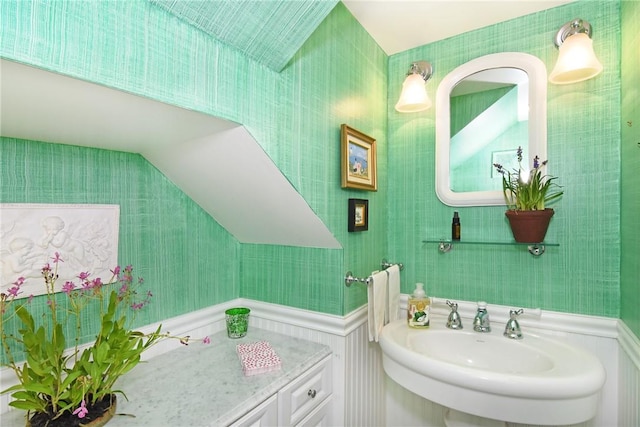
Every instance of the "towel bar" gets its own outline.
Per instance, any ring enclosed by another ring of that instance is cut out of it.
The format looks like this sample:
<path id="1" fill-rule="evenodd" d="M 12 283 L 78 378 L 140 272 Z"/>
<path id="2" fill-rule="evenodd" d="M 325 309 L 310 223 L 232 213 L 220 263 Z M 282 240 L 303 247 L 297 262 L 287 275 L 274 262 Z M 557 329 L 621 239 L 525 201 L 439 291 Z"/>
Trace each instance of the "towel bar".
<path id="1" fill-rule="evenodd" d="M 384 270 L 394 265 L 398 265 L 399 269 L 399 270 L 403 270 L 404 266 L 402 263 L 391 263 L 386 260 L 387 259 L 382 259 L 381 265 L 381 269 Z"/>
<path id="2" fill-rule="evenodd" d="M 347 272 L 345 276 L 345 285 L 349 288 L 351 284 L 355 282 L 366 283 L 368 286 L 370 283 L 372 278 L 370 276 L 366 278 L 361 278 L 355 277 L 353 276 L 351 271 L 347 271 Z"/>
<path id="3" fill-rule="evenodd" d="M 352 283 L 358 282 L 359 283 L 364 283 L 368 285 L 371 283 L 372 278 L 371 276 L 364 278 L 354 277 L 351 271 L 347 271 L 344 279 L 346 287 L 350 287 Z M 399 268 L 399 270 L 403 270 L 404 267 L 402 263 L 390 263 L 384 258 L 381 263 L 381 270 L 385 270 L 390 267 L 397 264 Z"/>

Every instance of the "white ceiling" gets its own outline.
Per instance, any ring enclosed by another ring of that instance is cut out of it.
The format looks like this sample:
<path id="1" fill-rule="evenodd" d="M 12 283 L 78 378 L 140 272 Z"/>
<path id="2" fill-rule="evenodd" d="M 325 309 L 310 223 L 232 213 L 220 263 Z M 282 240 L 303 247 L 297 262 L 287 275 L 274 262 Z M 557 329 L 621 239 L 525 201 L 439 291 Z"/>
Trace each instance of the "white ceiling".
<path id="1" fill-rule="evenodd" d="M 480 0 L 343 0 L 344 4 L 359 22 L 386 53 L 390 55 L 469 31 L 571 2 L 576 0 L 494 0 L 490 1 Z"/>

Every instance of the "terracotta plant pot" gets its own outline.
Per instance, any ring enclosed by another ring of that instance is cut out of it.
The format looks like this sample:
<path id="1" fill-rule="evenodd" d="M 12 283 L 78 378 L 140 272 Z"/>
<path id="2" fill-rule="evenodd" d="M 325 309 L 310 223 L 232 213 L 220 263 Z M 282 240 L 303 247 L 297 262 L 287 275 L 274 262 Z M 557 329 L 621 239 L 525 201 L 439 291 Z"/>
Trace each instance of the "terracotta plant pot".
<path id="1" fill-rule="evenodd" d="M 505 214 L 509 220 L 513 235 L 516 242 L 525 243 L 539 243 L 543 242 L 552 216 L 555 214 L 553 209 L 548 208 L 540 211 L 527 211 L 507 210 Z"/>

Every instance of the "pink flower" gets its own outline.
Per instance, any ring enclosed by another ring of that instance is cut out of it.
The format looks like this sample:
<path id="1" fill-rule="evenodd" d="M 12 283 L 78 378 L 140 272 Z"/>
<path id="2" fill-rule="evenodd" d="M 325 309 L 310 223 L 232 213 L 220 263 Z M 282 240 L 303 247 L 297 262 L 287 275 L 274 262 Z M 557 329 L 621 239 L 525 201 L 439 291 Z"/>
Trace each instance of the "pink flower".
<path id="1" fill-rule="evenodd" d="M 70 293 L 74 288 L 75 290 L 75 285 L 73 282 L 69 281 L 66 281 L 61 290 L 67 294 L 71 294 Z"/>
<path id="2" fill-rule="evenodd" d="M 79 419 L 80 418 L 84 418 L 88 412 L 88 410 L 86 407 L 85 400 L 83 399 L 80 407 L 73 411 L 73 415 L 77 415 Z"/>
<path id="3" fill-rule="evenodd" d="M 90 275 L 90 273 L 88 272 L 81 272 L 78 276 L 79 279 L 83 281 L 87 280 Z"/>
<path id="4" fill-rule="evenodd" d="M 128 289 L 129 289 L 127 284 L 125 283 L 120 287 L 119 292 L 119 296 L 123 296 L 127 293 Z"/>
<path id="5" fill-rule="evenodd" d="M 203 339 L 203 344 L 210 344 L 211 342 L 210 338 L 209 336 L 205 336 Z"/>
<path id="6" fill-rule="evenodd" d="M 7 295 L 14 297 L 17 297 L 20 292 L 20 287 L 18 286 L 13 286 L 7 290 Z"/>
<path id="7" fill-rule="evenodd" d="M 54 255 L 53 259 L 52 257 L 53 263 L 64 262 L 60 257 L 60 254 L 57 252 L 55 252 Z"/>
<path id="8" fill-rule="evenodd" d="M 113 275 L 117 277 L 120 275 L 121 268 L 119 267 L 121 266 L 117 266 L 112 270 L 110 270 Z"/>

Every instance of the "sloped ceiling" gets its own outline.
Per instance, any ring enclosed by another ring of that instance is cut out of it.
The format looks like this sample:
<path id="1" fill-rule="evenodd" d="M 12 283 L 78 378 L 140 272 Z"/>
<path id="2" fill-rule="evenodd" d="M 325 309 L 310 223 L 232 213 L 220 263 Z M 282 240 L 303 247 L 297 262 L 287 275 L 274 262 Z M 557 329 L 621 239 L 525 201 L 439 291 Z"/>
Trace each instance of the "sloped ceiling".
<path id="1" fill-rule="evenodd" d="M 483 27 L 562 5 L 577 0 L 343 0 L 344 4 L 365 29 L 386 53 L 390 55 Z"/>
<path id="2" fill-rule="evenodd" d="M 153 4 L 162 8 L 226 44 L 244 53 L 251 58 L 278 72 L 282 70 L 303 44 L 339 1 L 337 0 L 216 0 L 209 1 L 195 0 L 148 0 Z"/>
<path id="3" fill-rule="evenodd" d="M 341 248 L 340 244 L 245 128 L 239 124 L 76 79 L 5 60 L 0 60 L 0 130 L 2 136 L 22 139 L 93 147 L 141 154 L 170 179 L 242 243 L 268 244 L 328 248 Z"/>

